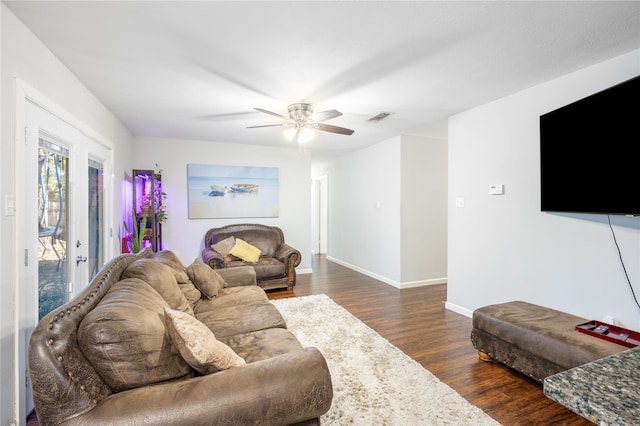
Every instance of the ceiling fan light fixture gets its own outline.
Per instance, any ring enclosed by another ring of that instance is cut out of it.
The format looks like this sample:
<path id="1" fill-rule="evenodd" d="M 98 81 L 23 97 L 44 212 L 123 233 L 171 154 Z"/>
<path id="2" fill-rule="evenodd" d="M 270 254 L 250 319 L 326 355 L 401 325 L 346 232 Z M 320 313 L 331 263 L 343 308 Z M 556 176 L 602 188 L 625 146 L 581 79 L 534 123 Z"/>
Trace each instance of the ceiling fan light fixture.
<path id="1" fill-rule="evenodd" d="M 299 143 L 304 144 L 312 140 L 315 135 L 315 133 L 311 128 L 305 127 L 292 126 L 287 128 L 283 131 L 285 138 L 289 141 L 294 141 Z"/>
<path id="2" fill-rule="evenodd" d="M 299 144 L 305 144 L 314 138 L 315 134 L 315 132 L 309 128 L 307 127 L 303 127 L 298 133 L 297 139 Z"/>
<path id="3" fill-rule="evenodd" d="M 329 120 L 343 115 L 340 111 L 333 109 L 319 112 L 314 114 L 314 109 L 313 105 L 305 103 L 290 104 L 288 109 L 289 117 L 275 112 L 259 108 L 253 108 L 256 110 L 282 119 L 285 122 L 281 124 L 271 124 L 252 126 L 247 128 L 270 127 L 283 127 L 283 134 L 287 140 L 305 144 L 315 137 L 315 130 L 332 133 L 346 135 L 354 134 L 354 130 L 323 123 L 323 121 Z"/>
<path id="4" fill-rule="evenodd" d="M 293 141 L 295 137 L 297 132 L 297 128 L 292 126 L 284 129 L 283 133 L 285 137 L 288 141 Z"/>

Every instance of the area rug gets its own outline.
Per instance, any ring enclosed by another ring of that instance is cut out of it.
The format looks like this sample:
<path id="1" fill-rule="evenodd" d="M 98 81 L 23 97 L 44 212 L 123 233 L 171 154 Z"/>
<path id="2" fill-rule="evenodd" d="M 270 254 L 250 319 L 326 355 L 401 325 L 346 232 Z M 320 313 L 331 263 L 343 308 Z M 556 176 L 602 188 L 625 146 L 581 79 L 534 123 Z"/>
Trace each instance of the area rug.
<path id="1" fill-rule="evenodd" d="M 327 361 L 332 377 L 334 396 L 330 410 L 320 418 L 322 425 L 464 425 L 500 425 L 480 409 L 473 405 L 419 364 L 327 296 L 317 295 L 274 300 L 272 302 L 281 312 L 289 328 L 296 336 L 303 346 L 314 346 L 322 352 Z"/>

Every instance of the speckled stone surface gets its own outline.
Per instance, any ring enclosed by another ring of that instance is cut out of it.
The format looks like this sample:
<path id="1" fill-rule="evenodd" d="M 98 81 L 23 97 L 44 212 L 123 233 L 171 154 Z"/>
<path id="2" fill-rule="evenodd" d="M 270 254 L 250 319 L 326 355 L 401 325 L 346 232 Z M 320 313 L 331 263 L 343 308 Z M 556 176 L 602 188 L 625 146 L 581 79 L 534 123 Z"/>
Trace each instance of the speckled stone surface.
<path id="1" fill-rule="evenodd" d="M 640 425 L 640 347 L 636 347 L 548 377 L 544 381 L 544 394 L 554 400 L 587 419 L 599 425 Z"/>

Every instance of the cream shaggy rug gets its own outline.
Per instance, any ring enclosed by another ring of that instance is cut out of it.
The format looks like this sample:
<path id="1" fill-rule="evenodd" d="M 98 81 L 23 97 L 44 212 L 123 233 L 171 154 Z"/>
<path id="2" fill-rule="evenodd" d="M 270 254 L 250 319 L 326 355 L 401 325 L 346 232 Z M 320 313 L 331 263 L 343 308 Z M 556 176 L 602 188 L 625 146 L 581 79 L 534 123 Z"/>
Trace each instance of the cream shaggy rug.
<path id="1" fill-rule="evenodd" d="M 271 301 L 281 312 L 289 328 L 296 336 L 303 346 L 315 346 L 322 352 L 327 361 L 332 377 L 334 396 L 331 408 L 321 419 L 322 425 L 457 425 L 495 425 L 499 424 L 480 409 L 469 402 L 423 367 L 324 294 L 275 300 Z"/>

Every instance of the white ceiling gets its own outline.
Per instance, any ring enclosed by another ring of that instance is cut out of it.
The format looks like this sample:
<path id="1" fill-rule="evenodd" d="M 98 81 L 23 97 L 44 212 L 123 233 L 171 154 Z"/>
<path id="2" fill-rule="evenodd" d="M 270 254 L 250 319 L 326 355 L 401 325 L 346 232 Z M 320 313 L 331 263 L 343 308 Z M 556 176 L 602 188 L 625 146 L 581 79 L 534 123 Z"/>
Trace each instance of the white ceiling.
<path id="1" fill-rule="evenodd" d="M 345 114 L 326 123 L 356 130 L 352 136 L 319 132 L 309 145 L 314 159 L 323 159 L 403 134 L 447 138 L 447 117 L 610 58 L 640 48 L 640 2 L 582 1 L 488 1 L 353 1 L 284 2 L 280 1 L 3 1 L 16 15 L 135 135 L 282 146 L 288 146 L 278 127 L 250 129 L 246 126 L 279 123 L 277 118 L 252 110 L 257 107 L 287 115 L 287 105 L 296 102 L 314 103 L 316 111 L 336 108 Z M 383 111 L 394 114 L 380 123 L 369 123 L 365 120 Z"/>

